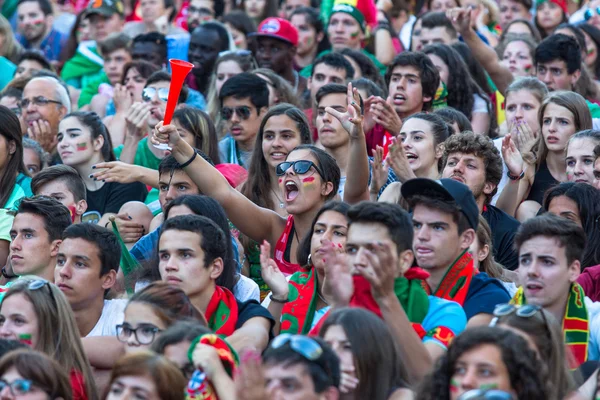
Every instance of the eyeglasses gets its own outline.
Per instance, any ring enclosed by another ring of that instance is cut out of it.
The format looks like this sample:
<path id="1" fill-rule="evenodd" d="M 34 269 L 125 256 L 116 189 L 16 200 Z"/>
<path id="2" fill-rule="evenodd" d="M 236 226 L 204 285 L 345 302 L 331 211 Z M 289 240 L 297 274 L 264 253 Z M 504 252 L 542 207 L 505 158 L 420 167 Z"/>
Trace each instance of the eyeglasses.
<path id="1" fill-rule="evenodd" d="M 588 8 L 584 13 L 584 17 L 585 21 L 587 21 L 591 19 L 594 15 L 594 11 L 593 10 Z M 600 7 L 595 8 L 596 14 L 600 15 Z"/>
<path id="2" fill-rule="evenodd" d="M 8 386 L 13 397 L 25 395 L 30 392 L 33 386 L 32 380 L 21 379 L 17 379 L 9 383 L 4 380 L 0 380 L 0 393 Z"/>
<path id="3" fill-rule="evenodd" d="M 475 389 L 467 392 L 460 396 L 458 400 L 512 400 L 515 398 L 509 393 L 504 391 L 498 390 L 489 390 Z"/>
<path id="4" fill-rule="evenodd" d="M 500 317 L 506 316 L 515 313 L 518 317 L 523 318 L 531 318 L 539 312 L 541 314 L 544 324 L 547 336 L 550 341 L 552 341 L 549 325 L 545 315 L 540 306 L 527 304 L 519 306 L 509 303 L 504 304 L 500 304 L 496 305 L 493 313 L 494 317 L 488 326 L 493 327 L 497 325 Z"/>
<path id="5" fill-rule="evenodd" d="M 270 347 L 274 349 L 277 349 L 289 343 L 291 349 L 305 358 L 310 361 L 317 361 L 323 353 L 323 350 L 318 342 L 307 336 L 287 334 L 281 334 L 273 340 Z"/>
<path id="6" fill-rule="evenodd" d="M 232 118 L 234 113 L 238 115 L 242 120 L 246 120 L 250 117 L 251 111 L 248 106 L 240 106 L 236 107 L 223 107 L 221 110 L 221 115 L 223 119 L 227 121 Z"/>
<path id="7" fill-rule="evenodd" d="M 119 341 L 124 343 L 128 342 L 131 336 L 134 335 L 136 340 L 139 344 L 146 345 L 152 344 L 155 338 L 156 334 L 162 332 L 162 330 L 155 326 L 151 324 L 142 324 L 134 329 L 126 324 L 121 324 L 116 326 L 117 332 L 117 337 Z"/>
<path id="8" fill-rule="evenodd" d="M 62 102 L 55 100 L 47 99 L 46 97 L 42 96 L 35 96 L 37 97 L 33 97 L 30 101 L 30 99 L 25 98 L 20 101 L 20 105 L 21 109 L 25 109 L 26 108 L 31 104 L 33 104 L 37 106 L 45 106 L 49 104 L 50 103 L 58 104 L 62 105 Z"/>
<path id="9" fill-rule="evenodd" d="M 283 162 L 277 165 L 276 170 L 276 176 L 283 176 L 290 167 L 294 167 L 293 168 L 294 173 L 299 174 L 303 174 L 307 173 L 312 166 L 318 172 L 320 176 L 324 179 L 323 173 L 318 166 L 311 161 L 307 160 L 299 160 L 292 162 Z"/>
<path id="10" fill-rule="evenodd" d="M 144 102 L 148 102 L 152 101 L 156 93 L 158 92 L 158 97 L 161 101 L 165 101 L 165 103 L 168 99 L 169 92 L 169 88 L 161 88 L 157 89 L 153 87 L 147 87 L 143 89 L 142 94 L 142 98 Z"/>

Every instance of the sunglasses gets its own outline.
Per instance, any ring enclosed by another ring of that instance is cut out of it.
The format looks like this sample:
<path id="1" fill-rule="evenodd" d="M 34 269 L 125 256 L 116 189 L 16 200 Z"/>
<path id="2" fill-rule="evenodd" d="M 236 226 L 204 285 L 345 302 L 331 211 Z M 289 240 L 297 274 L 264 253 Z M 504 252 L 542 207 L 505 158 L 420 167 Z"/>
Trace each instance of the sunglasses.
<path id="1" fill-rule="evenodd" d="M 151 102 L 157 92 L 159 100 L 167 102 L 169 93 L 169 88 L 161 88 L 157 89 L 152 87 L 148 87 L 143 89 L 142 94 L 142 98 L 144 102 Z"/>
<path id="2" fill-rule="evenodd" d="M 584 17 L 585 21 L 587 21 L 591 19 L 594 15 L 594 11 L 591 10 L 593 9 L 587 9 L 584 13 Z M 596 14 L 600 15 L 600 7 L 597 7 L 595 10 Z"/>
<path id="3" fill-rule="evenodd" d="M 307 160 L 300 160 L 292 162 L 283 162 L 277 165 L 276 170 L 276 176 L 283 176 L 292 166 L 294 173 L 299 174 L 304 174 L 308 172 L 311 168 L 311 167 L 315 169 L 324 180 L 323 173 L 318 166 L 311 161 Z"/>
<path id="4" fill-rule="evenodd" d="M 33 384 L 31 380 L 23 379 L 17 379 L 11 382 L 8 382 L 4 380 L 0 380 L 0 393 L 8 386 L 13 397 L 21 396 L 25 395 L 31 391 Z"/>
<path id="5" fill-rule="evenodd" d="M 460 396 L 458 400 L 513 400 L 514 398 L 511 394 L 504 391 L 498 390 L 489 390 L 475 389 L 467 392 Z"/>
<path id="6" fill-rule="evenodd" d="M 494 317 L 488 326 L 493 327 L 497 325 L 500 317 L 507 316 L 514 313 L 521 318 L 531 318 L 535 316 L 538 312 L 541 314 L 546 330 L 547 335 L 549 340 L 552 341 L 549 325 L 545 315 L 540 306 L 527 304 L 519 306 L 509 303 L 504 304 L 500 304 L 496 305 L 493 313 Z"/>
<path id="7" fill-rule="evenodd" d="M 246 120 L 250 117 L 251 111 L 248 106 L 240 106 L 236 107 L 223 107 L 221 110 L 221 116 L 224 120 L 228 121 L 232 118 L 234 113 L 238 115 L 241 120 Z"/>
<path id="8" fill-rule="evenodd" d="M 271 348 L 276 349 L 280 348 L 289 343 L 290 348 L 295 352 L 301 355 L 309 361 L 317 361 L 323 353 L 323 350 L 318 342 L 307 336 L 287 334 L 281 334 L 274 339 L 271 343 Z"/>

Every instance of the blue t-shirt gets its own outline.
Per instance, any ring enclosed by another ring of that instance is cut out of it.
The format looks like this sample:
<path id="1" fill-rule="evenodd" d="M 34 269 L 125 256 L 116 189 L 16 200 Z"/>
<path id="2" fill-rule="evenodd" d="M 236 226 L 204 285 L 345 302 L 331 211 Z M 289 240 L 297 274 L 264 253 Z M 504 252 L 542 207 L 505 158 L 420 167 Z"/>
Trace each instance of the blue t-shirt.
<path id="1" fill-rule="evenodd" d="M 428 312 L 421 325 L 427 333 L 438 327 L 445 327 L 449 329 L 457 336 L 466 328 L 467 318 L 463 309 L 458 303 L 430 295 L 429 297 L 429 307 Z M 426 336 L 422 340 L 424 344 L 430 342 L 447 349 L 447 345 L 435 338 L 430 336 Z"/>
<path id="2" fill-rule="evenodd" d="M 463 307 L 468 320 L 479 313 L 492 314 L 497 304 L 508 303 L 511 299 L 510 295 L 501 282 L 497 279 L 489 277 L 486 273 L 481 272 L 474 276 L 471 282 Z"/>

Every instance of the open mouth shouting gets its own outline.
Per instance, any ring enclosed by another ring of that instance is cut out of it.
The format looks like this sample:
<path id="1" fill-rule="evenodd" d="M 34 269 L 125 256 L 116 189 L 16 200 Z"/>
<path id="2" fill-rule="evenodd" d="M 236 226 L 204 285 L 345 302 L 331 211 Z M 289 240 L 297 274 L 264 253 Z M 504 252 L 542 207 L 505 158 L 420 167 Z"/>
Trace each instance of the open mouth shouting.
<path id="1" fill-rule="evenodd" d="M 299 194 L 299 188 L 297 183 L 292 180 L 288 180 L 285 182 L 284 189 L 284 193 L 286 202 L 292 202 Z"/>

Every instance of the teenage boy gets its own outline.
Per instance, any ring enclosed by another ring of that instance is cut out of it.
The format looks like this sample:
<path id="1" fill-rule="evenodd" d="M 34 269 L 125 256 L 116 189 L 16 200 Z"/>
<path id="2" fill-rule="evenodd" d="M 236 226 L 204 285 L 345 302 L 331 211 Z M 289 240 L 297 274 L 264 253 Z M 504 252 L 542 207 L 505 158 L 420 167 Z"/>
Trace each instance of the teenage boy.
<path id="1" fill-rule="evenodd" d="M 193 305 L 205 315 L 210 328 L 217 333 L 227 336 L 230 344 L 238 351 L 245 347 L 251 346 L 260 351 L 264 350 L 268 344 L 274 322 L 269 312 L 254 299 L 242 303 L 238 301 L 230 291 L 216 284 L 217 279 L 223 271 L 227 248 L 225 233 L 212 221 L 207 218 L 194 215 L 185 215 L 168 219 L 162 226 L 158 246 L 159 270 L 162 280 L 179 287 L 186 293 Z"/>
<path id="2" fill-rule="evenodd" d="M 71 305 L 81 337 L 92 336 L 116 336 L 116 326 L 123 321 L 123 314 L 127 303 L 126 299 L 105 300 L 105 294 L 115 284 L 121 256 L 121 249 L 118 239 L 112 231 L 94 224 L 76 224 L 67 228 L 63 233 L 56 260 L 56 267 L 54 271 L 54 282 L 63 293 Z"/>
<path id="3" fill-rule="evenodd" d="M 52 5 L 49 0 L 20 0 L 17 5 L 18 31 L 16 38 L 25 49 L 38 49 L 49 60 L 54 61 L 58 61 L 63 46 L 66 39 L 62 34 L 52 28 L 54 20 Z"/>
<path id="4" fill-rule="evenodd" d="M 380 99 L 371 107 L 367 111 L 367 115 L 371 113 L 376 116 L 379 122 L 375 124 L 375 119 L 366 117 L 367 146 L 369 152 L 378 145 L 383 146 L 385 136 L 396 136 L 400 133 L 401 125 L 401 119 L 422 111 L 430 111 L 440 82 L 439 72 L 426 54 L 419 52 L 403 52 L 394 58 L 385 75 L 385 80 L 388 87 L 389 96 L 387 100 Z"/>
<path id="5" fill-rule="evenodd" d="M 167 39 L 163 34 L 156 32 L 149 32 L 151 33 L 142 34 L 135 37 L 131 45 L 131 57 L 133 61 L 144 61 L 149 62 L 159 67 L 164 69 L 167 64 Z"/>
<path id="6" fill-rule="evenodd" d="M 451 179 L 442 179 L 438 181 L 421 178 L 406 181 L 401 188 L 402 195 L 408 202 L 411 208 L 414 231 L 413 249 L 418 265 L 430 274 L 425 288 L 429 294 L 459 303 L 463 308 L 471 326 L 487 324 L 491 321 L 495 305 L 510 301 L 509 295 L 500 281 L 489 277 L 486 273 L 478 272 L 473 265 L 473 259 L 468 251 L 476 236 L 479 220 L 479 209 L 472 193 L 466 185 Z"/>
<path id="7" fill-rule="evenodd" d="M 600 303 L 594 303 L 586 297 L 580 285 L 575 282 L 580 274 L 582 257 L 586 242 L 586 236 L 581 227 L 569 220 L 548 213 L 528 220 L 522 224 L 515 238 L 515 242 L 519 257 L 519 279 L 521 286 L 513 298 L 513 303 L 520 305 L 529 304 L 540 306 L 552 314 L 561 324 L 566 345 L 571 351 L 570 363 L 572 368 L 576 368 L 587 360 L 598 360 L 600 356 L 598 337 L 600 326 Z"/>
<path id="8" fill-rule="evenodd" d="M 450 45 L 458 41 L 458 34 L 451 22 L 446 16 L 445 12 L 429 12 L 423 16 L 421 22 L 422 24 L 421 33 L 419 37 L 419 44 L 415 50 L 420 51 L 426 46 L 432 44 L 443 44 Z"/>
<path id="9" fill-rule="evenodd" d="M 54 268 L 56 264 L 56 259 L 63 231 L 71 224 L 71 215 L 68 209 L 55 199 L 39 196 L 22 199 L 17 210 L 10 233 L 11 238 L 9 259 L 13 271 L 9 271 L 10 267 L 3 271 L 4 277 L 8 279 L 14 278 L 18 275 L 35 275 L 52 282 L 54 281 Z"/>
<path id="10" fill-rule="evenodd" d="M 296 335 L 292 335 L 275 340 L 265 352 L 262 357 L 265 380 L 264 392 L 257 398 L 275 400 L 336 400 L 340 398 L 339 386 L 341 381 L 340 360 L 331 347 L 322 338 Z M 319 356 L 315 358 L 302 349 L 311 348 L 319 349 Z"/>
<path id="11" fill-rule="evenodd" d="M 581 74 L 581 63 L 582 61 L 581 50 L 577 40 L 570 36 L 562 34 L 555 34 L 546 38 L 536 47 L 535 54 L 535 61 L 537 73 L 537 78 L 545 84 L 549 91 L 561 90 L 572 91 Z"/>
<path id="12" fill-rule="evenodd" d="M 248 169 L 250 160 L 261 122 L 268 109 L 269 94 L 267 84 L 264 80 L 251 73 L 242 73 L 231 78 L 222 86 L 219 96 L 221 107 L 221 115 L 226 124 L 228 135 L 219 142 L 219 154 L 222 162 L 236 164 Z"/>
<path id="13" fill-rule="evenodd" d="M 78 223 L 82 222 L 82 217 L 87 210 L 86 193 L 86 188 L 83 180 L 75 169 L 69 166 L 61 164 L 43 169 L 31 179 L 31 187 L 33 194 L 49 197 L 58 201 L 68 208 L 71 214 L 72 223 Z"/>
<path id="14" fill-rule="evenodd" d="M 444 167 L 442 171 L 442 178 L 452 179 L 468 186 L 475 198 L 479 211 L 489 224 L 492 234 L 493 253 L 495 260 L 509 270 L 515 270 L 518 266 L 518 256 L 513 246 L 513 240 L 519 225 L 518 221 L 490 203 L 497 191 L 498 185 L 502 177 L 503 169 L 502 159 L 498 150 L 489 138 L 469 132 L 451 136 L 444 142 Z M 509 175 L 510 180 L 518 180 L 518 176 Z"/>
<path id="15" fill-rule="evenodd" d="M 288 21 L 282 18 L 270 17 L 261 22 L 256 32 L 250 35 L 256 37 L 256 46 L 255 55 L 258 65 L 262 68 L 270 69 L 289 82 L 295 93 L 299 95 L 303 93 L 307 86 L 307 82 L 306 78 L 300 76 L 294 68 L 294 58 L 296 54 L 298 42 L 298 30 Z"/>

